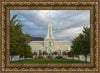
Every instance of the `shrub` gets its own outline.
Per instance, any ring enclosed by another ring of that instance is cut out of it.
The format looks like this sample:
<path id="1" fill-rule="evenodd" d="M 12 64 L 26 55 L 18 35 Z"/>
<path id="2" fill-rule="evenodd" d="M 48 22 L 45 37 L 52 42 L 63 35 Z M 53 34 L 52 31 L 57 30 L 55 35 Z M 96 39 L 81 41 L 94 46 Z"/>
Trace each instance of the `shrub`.
<path id="1" fill-rule="evenodd" d="M 52 56 L 48 55 L 50 56 L 47 56 L 48 59 L 52 59 Z"/>
<path id="2" fill-rule="evenodd" d="M 36 59 L 38 59 L 36 55 L 35 58 Z"/>
<path id="3" fill-rule="evenodd" d="M 37 55 L 37 53 L 38 52 L 34 51 L 33 55 Z"/>
<path id="4" fill-rule="evenodd" d="M 45 51 L 43 51 L 43 55 L 47 55 L 47 52 Z"/>
<path id="5" fill-rule="evenodd" d="M 57 55 L 59 53 L 56 51 L 52 53 L 55 55 Z"/>
<path id="6" fill-rule="evenodd" d="M 56 56 L 56 59 L 62 59 L 62 56 Z"/>
<path id="7" fill-rule="evenodd" d="M 66 55 L 67 55 L 66 51 L 65 51 L 61 54 Z"/>
<path id="8" fill-rule="evenodd" d="M 75 57 L 73 56 L 75 55 L 70 52 L 67 53 L 69 57 Z"/>
<path id="9" fill-rule="evenodd" d="M 38 59 L 43 59 L 43 56 L 39 56 Z"/>

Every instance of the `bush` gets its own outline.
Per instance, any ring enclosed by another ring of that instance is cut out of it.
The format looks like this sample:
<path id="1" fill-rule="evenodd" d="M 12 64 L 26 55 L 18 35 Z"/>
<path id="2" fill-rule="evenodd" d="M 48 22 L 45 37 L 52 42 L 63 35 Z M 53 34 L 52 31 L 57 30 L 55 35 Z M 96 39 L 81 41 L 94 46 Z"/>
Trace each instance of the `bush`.
<path id="1" fill-rule="evenodd" d="M 56 51 L 52 53 L 54 54 L 52 55 L 57 55 L 59 53 Z"/>
<path id="2" fill-rule="evenodd" d="M 38 59 L 43 59 L 43 56 L 39 56 Z"/>
<path id="3" fill-rule="evenodd" d="M 33 54 L 33 55 L 37 55 L 37 54 L 36 50 Z"/>
<path id="4" fill-rule="evenodd" d="M 65 51 L 61 54 L 66 55 L 67 55 L 67 52 Z"/>
<path id="5" fill-rule="evenodd" d="M 56 59 L 62 59 L 62 56 L 56 56 Z"/>
<path id="6" fill-rule="evenodd" d="M 48 55 L 50 56 L 47 56 L 48 59 L 52 59 L 52 56 Z"/>
<path id="7" fill-rule="evenodd" d="M 36 55 L 34 59 L 38 59 Z"/>
<path id="8" fill-rule="evenodd" d="M 45 51 L 43 51 L 43 55 L 47 55 L 47 52 Z"/>
<path id="9" fill-rule="evenodd" d="M 73 56 L 75 55 L 70 52 L 68 52 L 68 56 L 71 57 L 75 57 Z"/>

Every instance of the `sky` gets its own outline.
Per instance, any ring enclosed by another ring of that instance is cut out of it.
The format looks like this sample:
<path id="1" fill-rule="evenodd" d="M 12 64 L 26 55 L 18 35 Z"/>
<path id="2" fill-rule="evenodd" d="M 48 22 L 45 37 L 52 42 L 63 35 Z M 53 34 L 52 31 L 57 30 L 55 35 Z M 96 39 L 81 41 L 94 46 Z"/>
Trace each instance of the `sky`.
<path id="1" fill-rule="evenodd" d="M 27 33 L 32 36 L 35 37 L 41 37 L 45 38 L 47 34 L 48 30 L 49 18 L 49 14 L 51 14 L 51 20 L 53 35 L 57 41 L 67 41 L 71 42 L 74 38 L 78 36 L 78 34 L 82 33 L 83 27 L 84 26 L 90 27 L 90 10 L 10 10 L 10 19 L 16 14 L 18 15 L 16 19 L 17 19 L 21 20 L 21 24 L 25 25 L 22 28 L 22 30 L 24 34 Z"/>

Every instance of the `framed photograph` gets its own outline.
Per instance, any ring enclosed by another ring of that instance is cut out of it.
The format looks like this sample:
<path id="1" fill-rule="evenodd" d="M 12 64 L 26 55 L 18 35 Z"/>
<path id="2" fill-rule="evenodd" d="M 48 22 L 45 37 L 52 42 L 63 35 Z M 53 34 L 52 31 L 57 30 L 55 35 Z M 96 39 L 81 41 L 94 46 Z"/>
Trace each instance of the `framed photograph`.
<path id="1" fill-rule="evenodd" d="M 73 73 L 73 72 L 80 73 L 84 73 L 82 72 L 89 73 L 99 73 L 99 54 L 100 42 L 99 17 L 100 12 L 99 9 L 99 0 L 94 1 L 90 0 L 81 1 L 81 0 L 74 1 L 72 0 L 61 0 L 55 0 L 51 1 L 41 0 L 24 0 L 26 1 L 18 0 L 6 0 L 4 1 L 0 1 L 0 30 L 0 46 L 1 48 L 0 53 L 1 61 L 0 59 L 0 64 L 1 70 L 0 68 L 0 73 L 27 73 L 27 72 L 31 73 L 36 72 L 45 73 L 49 72 L 56 73 L 68 73 L 66 72 Z"/>

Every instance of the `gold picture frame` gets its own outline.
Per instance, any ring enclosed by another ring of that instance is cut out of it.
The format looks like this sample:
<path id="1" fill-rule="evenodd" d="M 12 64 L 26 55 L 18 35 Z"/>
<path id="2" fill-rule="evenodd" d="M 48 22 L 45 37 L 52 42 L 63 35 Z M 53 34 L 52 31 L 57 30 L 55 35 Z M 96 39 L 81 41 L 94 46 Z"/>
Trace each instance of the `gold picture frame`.
<path id="1" fill-rule="evenodd" d="M 0 55 L 1 59 L 0 61 L 1 69 L 1 73 L 4 72 L 11 73 L 11 71 L 18 73 L 19 73 L 19 71 L 23 73 L 26 72 L 43 72 L 76 72 L 76 71 L 80 73 L 83 72 L 92 72 L 94 73 L 99 71 L 99 54 L 98 54 L 100 46 L 99 47 L 100 41 L 100 35 L 99 31 L 100 31 L 99 27 L 100 27 L 99 23 L 100 23 L 98 19 L 99 19 L 99 15 L 100 11 L 98 10 L 99 8 L 99 0 L 93 1 L 91 0 L 82 2 L 78 0 L 76 1 L 70 0 L 72 1 L 58 0 L 53 0 L 49 1 L 43 0 L 29 0 L 23 1 L 17 0 L 15 1 L 11 0 L 0 1 L 0 31 L 0 41 L 1 43 L 0 48 L 1 46 Z M 91 62 L 89 63 L 73 63 L 67 64 L 63 63 L 57 64 L 50 64 L 52 63 L 45 64 L 39 63 L 41 64 L 35 63 L 23 63 L 25 64 L 11 63 L 9 61 L 10 53 L 9 48 L 10 50 L 9 41 L 10 41 L 9 30 L 10 29 L 9 27 L 10 21 L 9 23 L 10 17 L 10 10 L 43 10 L 41 9 L 46 10 L 77 10 L 90 10 L 90 22 L 91 38 L 90 36 L 91 42 L 90 44 L 91 48 Z"/>

